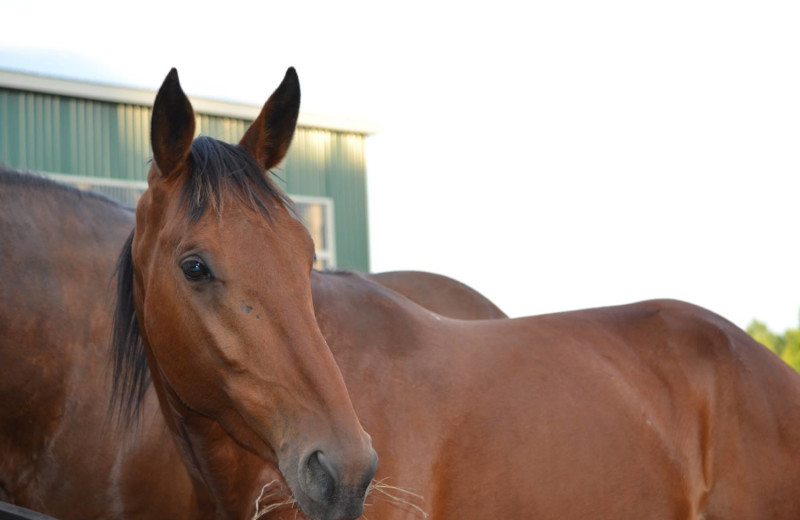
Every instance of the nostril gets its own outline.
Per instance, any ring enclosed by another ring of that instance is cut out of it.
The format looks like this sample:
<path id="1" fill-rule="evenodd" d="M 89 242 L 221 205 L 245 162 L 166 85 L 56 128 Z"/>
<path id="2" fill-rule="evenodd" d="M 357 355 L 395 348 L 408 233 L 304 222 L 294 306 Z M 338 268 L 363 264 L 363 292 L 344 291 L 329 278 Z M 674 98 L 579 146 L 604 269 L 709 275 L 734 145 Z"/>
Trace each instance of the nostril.
<path id="1" fill-rule="evenodd" d="M 309 518 L 340 520 L 358 518 L 363 514 L 365 496 L 369 485 L 375 474 L 378 463 L 377 453 L 369 447 L 365 452 L 351 453 L 345 465 L 337 456 L 341 453 L 334 450 L 328 451 L 329 455 L 320 450 L 308 451 L 306 456 L 300 458 L 298 469 L 298 484 L 302 493 L 296 496 L 301 508 Z"/>
<path id="2" fill-rule="evenodd" d="M 334 482 L 338 481 L 338 473 L 334 467 L 324 453 L 320 451 L 316 451 L 314 455 L 316 455 L 317 460 L 322 467 L 326 470 L 329 475 L 333 478 Z"/>
<path id="3" fill-rule="evenodd" d="M 363 489 L 365 493 L 366 490 L 371 483 L 375 474 L 377 471 L 379 460 L 377 454 L 373 450 L 371 460 L 371 461 L 366 471 L 363 482 Z"/>
<path id="4" fill-rule="evenodd" d="M 333 499 L 338 479 L 337 472 L 326 456 L 320 451 L 315 451 L 307 460 L 305 471 L 305 477 L 306 489 L 311 498 L 316 501 L 322 503 L 330 503 Z"/>

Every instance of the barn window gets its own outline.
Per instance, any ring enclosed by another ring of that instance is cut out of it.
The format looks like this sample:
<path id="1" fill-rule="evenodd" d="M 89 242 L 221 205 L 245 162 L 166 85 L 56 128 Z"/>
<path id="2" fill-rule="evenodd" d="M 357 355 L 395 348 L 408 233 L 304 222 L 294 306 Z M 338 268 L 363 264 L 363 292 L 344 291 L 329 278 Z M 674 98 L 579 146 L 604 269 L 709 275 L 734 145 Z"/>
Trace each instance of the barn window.
<path id="1" fill-rule="evenodd" d="M 333 200 L 326 197 L 315 197 L 299 196 L 291 196 L 295 202 L 299 215 L 309 231 L 315 243 L 316 256 L 315 269 L 331 269 L 336 267 Z"/>

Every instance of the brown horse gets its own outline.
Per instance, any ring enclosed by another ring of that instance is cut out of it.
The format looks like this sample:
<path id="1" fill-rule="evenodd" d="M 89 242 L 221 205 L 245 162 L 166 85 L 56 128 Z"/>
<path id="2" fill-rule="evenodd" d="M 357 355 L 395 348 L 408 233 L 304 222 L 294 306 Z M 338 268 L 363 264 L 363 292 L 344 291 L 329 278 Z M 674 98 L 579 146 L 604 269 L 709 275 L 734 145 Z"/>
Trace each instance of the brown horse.
<path id="1" fill-rule="evenodd" d="M 120 250 L 134 225 L 132 212 L 103 197 L 83 192 L 37 177 L 0 168 L 0 250 L 3 261 L 0 282 L 0 364 L 5 372 L 0 384 L 0 499 L 46 512 L 61 518 L 189 518 L 192 485 L 167 431 L 151 389 L 143 401 L 142 422 L 133 431 L 111 428 L 106 419 L 110 382 L 106 376 L 111 335 L 111 296 L 108 285 Z M 432 310 L 444 315 L 470 312 L 477 318 L 491 318 L 496 313 L 478 314 L 494 305 L 477 292 L 452 279 L 427 273 L 391 272 L 392 288 L 416 301 L 430 301 Z M 382 275 L 351 274 L 366 286 Z M 317 273 L 312 281 L 343 277 L 336 273 Z"/>
<path id="2" fill-rule="evenodd" d="M 676 302 L 657 302 L 515 320 L 459 322 L 432 315 L 395 293 L 351 275 L 327 276 L 311 273 L 316 320 L 342 372 L 354 406 L 382 459 L 375 486 L 367 501 L 369 518 L 414 518 L 426 511 L 434 518 L 532 517 L 539 518 L 795 518 L 800 515 L 797 495 L 798 463 L 795 447 L 799 439 L 798 376 L 728 322 L 702 309 Z M 183 448 L 182 456 L 193 472 L 192 495 L 176 495 L 175 517 L 251 518 L 257 509 L 269 517 L 292 518 L 296 512 L 285 503 L 292 495 L 274 463 L 236 441 L 215 417 L 196 413 L 175 436 Z M 206 211 L 193 226 L 197 228 L 250 206 L 235 198 L 241 185 L 228 181 L 225 168 L 214 181 L 204 176 L 202 186 L 216 187 L 224 204 Z M 161 474 L 148 467 L 137 474 L 153 495 L 130 497 L 140 512 L 167 493 L 172 480 L 166 462 Z M 120 342 L 123 369 L 146 388 L 145 350 L 135 341 Z M 190 185 L 209 143 L 194 144 L 192 166 L 175 185 Z M 156 409 L 146 392 L 138 410 L 145 425 Z M 145 466 L 146 452 L 128 459 L 122 450 L 116 463 Z M 251 191 L 262 204 L 282 204 L 274 193 Z M 184 408 L 164 408 L 163 412 L 179 423 Z M 274 310 L 280 314 L 298 310 L 283 303 Z M 133 383 L 122 397 L 139 398 Z M 121 317 L 132 316 L 123 300 Z M 274 232 L 273 221 L 259 235 Z M 80 482 L 71 480 L 66 487 L 79 488 Z"/>
<path id="3" fill-rule="evenodd" d="M 144 399 L 140 427 L 126 431 L 112 427 L 106 418 L 111 385 L 108 373 L 113 303 L 107 291 L 118 253 L 133 225 L 133 213 L 102 197 L 53 184 L 48 180 L 0 169 L 0 335 L 0 457 L 0 499 L 63 518 L 134 518 L 149 510 L 161 511 L 164 518 L 187 518 L 191 495 L 182 461 L 172 446 L 152 392 Z M 183 474 L 183 493 L 175 492 Z"/>
<path id="4" fill-rule="evenodd" d="M 171 73 L 155 101 L 152 139 L 155 155 L 149 190 L 139 207 L 132 254 L 122 256 L 118 338 L 136 338 L 132 318 L 136 315 L 146 340 L 117 342 L 120 354 L 140 363 L 120 363 L 122 373 L 148 360 L 165 414 L 191 473 L 196 495 L 224 516 L 240 518 L 247 509 L 239 505 L 263 484 L 272 503 L 262 511 L 280 515 L 281 498 L 295 499 L 306 516 L 317 518 L 358 512 L 363 482 L 338 503 L 340 481 L 331 476 L 349 472 L 320 463 L 313 471 L 302 456 L 299 470 L 274 460 L 273 428 L 295 443 L 336 429 L 326 426 L 346 419 L 350 437 L 358 439 L 358 427 L 332 369 L 322 374 L 339 401 L 326 400 L 317 422 L 306 422 L 290 413 L 289 426 L 269 420 L 246 420 L 259 399 L 273 404 L 275 387 L 297 395 L 293 404 L 308 399 L 306 384 L 289 364 L 258 365 L 275 378 L 227 382 L 231 368 L 249 375 L 250 363 L 219 362 L 229 342 L 249 361 L 258 348 L 230 335 L 242 328 L 255 339 L 277 328 L 275 346 L 314 344 L 316 356 L 329 346 L 343 375 L 354 407 L 382 458 L 378 481 L 397 484 L 396 502 L 376 501 L 368 514 L 374 518 L 404 518 L 427 512 L 435 518 L 458 519 L 530 516 L 536 518 L 800 518 L 800 454 L 800 376 L 734 326 L 708 311 L 680 302 L 662 301 L 513 320 L 455 321 L 432 314 L 390 291 L 367 290 L 352 276 L 333 277 L 313 284 L 316 320 L 308 319 L 311 253 L 303 250 L 305 232 L 285 213 L 288 202 L 265 181 L 264 170 L 279 161 L 292 136 L 297 83 L 291 70 L 236 149 L 203 139 L 193 141 L 192 109 Z M 182 318 L 180 330 L 160 323 L 156 337 L 179 348 L 152 348 L 148 301 L 163 313 L 180 303 L 194 312 Z M 322 473 L 324 493 L 306 490 L 295 482 L 298 473 Z M 146 273 L 170 272 L 173 279 L 148 286 Z M 191 375 L 160 364 L 184 362 L 193 355 Z M 183 287 L 175 265 L 181 265 L 190 288 Z M 297 319 L 303 326 L 274 325 Z M 155 299 L 147 295 L 152 286 L 159 291 Z M 142 387 L 141 376 L 128 389 Z M 257 260 L 271 254 L 267 265 Z"/>

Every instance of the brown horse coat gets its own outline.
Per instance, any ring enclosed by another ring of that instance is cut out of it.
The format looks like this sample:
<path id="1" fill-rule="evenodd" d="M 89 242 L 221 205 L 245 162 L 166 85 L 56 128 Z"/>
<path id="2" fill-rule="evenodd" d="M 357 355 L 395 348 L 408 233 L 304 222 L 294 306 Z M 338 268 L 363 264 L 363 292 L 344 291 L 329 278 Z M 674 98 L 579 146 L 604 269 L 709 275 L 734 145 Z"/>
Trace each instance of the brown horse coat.
<path id="1" fill-rule="evenodd" d="M 107 417 L 110 389 L 109 374 L 112 300 L 109 288 L 118 251 L 133 225 L 133 213 L 106 199 L 0 168 L 0 334 L 0 398 L 0 499 L 63 518 L 136 518 L 148 511 L 159 511 L 163 518 L 182 518 L 188 513 L 191 496 L 182 461 L 174 449 L 151 391 L 146 399 L 140 427 L 130 430 L 116 429 Z"/>
<path id="2" fill-rule="evenodd" d="M 369 279 L 404 295 L 417 304 L 427 309 L 447 317 L 464 320 L 493 319 L 507 318 L 507 315 L 492 302 L 470 287 L 451 278 L 438 274 L 416 271 L 392 271 L 365 275 Z"/>

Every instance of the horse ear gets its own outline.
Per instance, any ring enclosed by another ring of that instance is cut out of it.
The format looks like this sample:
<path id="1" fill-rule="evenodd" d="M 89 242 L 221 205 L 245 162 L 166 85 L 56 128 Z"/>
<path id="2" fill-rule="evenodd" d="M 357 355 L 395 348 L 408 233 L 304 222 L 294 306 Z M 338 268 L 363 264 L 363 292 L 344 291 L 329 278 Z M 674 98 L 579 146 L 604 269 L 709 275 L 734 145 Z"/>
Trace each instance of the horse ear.
<path id="1" fill-rule="evenodd" d="M 172 68 L 166 77 L 158 92 L 154 103 L 151 124 L 151 143 L 155 163 L 163 177 L 168 177 L 184 165 L 190 152 L 195 130 L 195 118 L 191 103 L 181 88 L 176 68 Z"/>
<path id="2" fill-rule="evenodd" d="M 266 102 L 259 115 L 245 133 L 239 144 L 249 152 L 266 171 L 279 164 L 286 154 L 294 134 L 299 112 L 300 100 L 300 90 L 298 77 L 294 67 L 289 67 L 282 82 Z"/>

